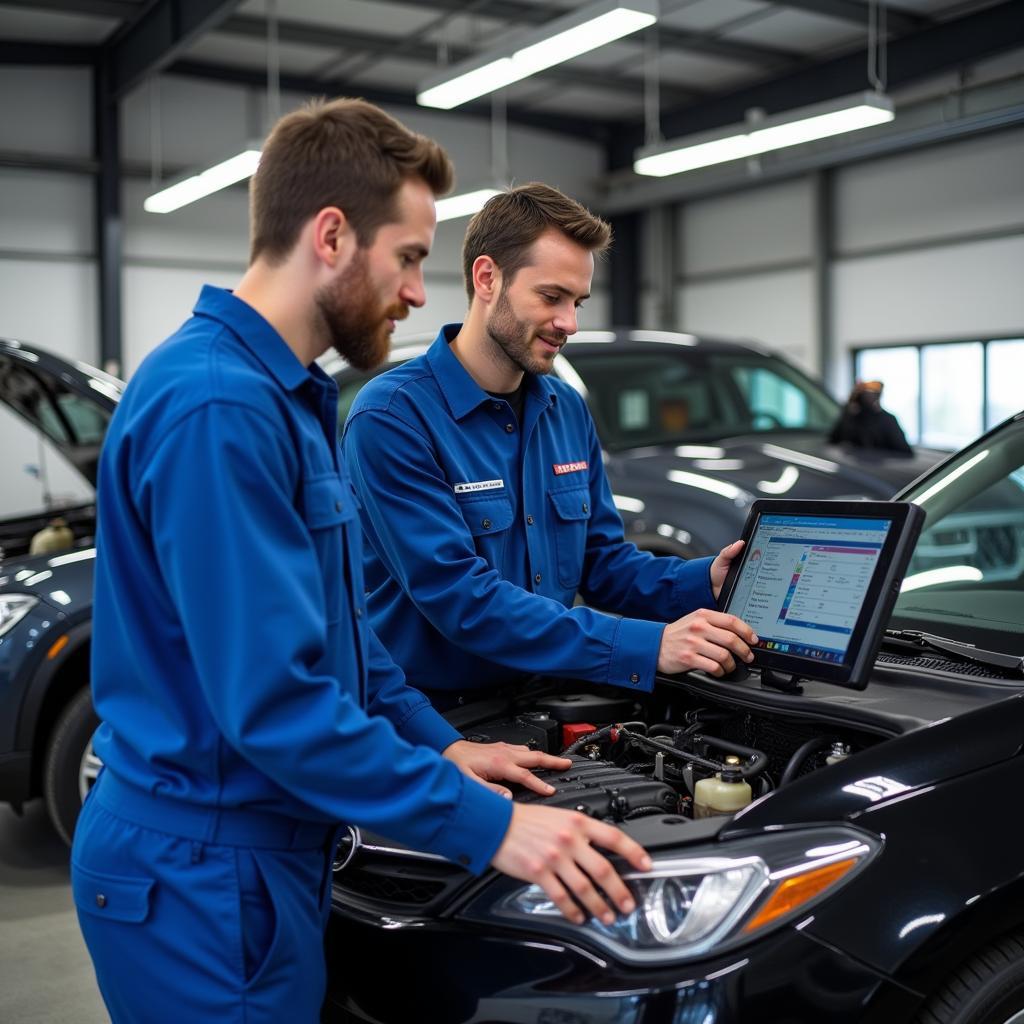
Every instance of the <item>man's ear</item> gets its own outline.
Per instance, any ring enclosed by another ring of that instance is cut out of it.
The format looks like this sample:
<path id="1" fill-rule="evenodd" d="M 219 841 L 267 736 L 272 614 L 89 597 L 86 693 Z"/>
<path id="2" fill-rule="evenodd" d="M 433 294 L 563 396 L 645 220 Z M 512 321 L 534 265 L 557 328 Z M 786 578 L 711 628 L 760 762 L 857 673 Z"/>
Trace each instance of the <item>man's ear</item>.
<path id="1" fill-rule="evenodd" d="M 312 245 L 317 259 L 330 269 L 338 269 L 350 260 L 357 246 L 357 239 L 355 231 L 342 210 L 334 206 L 321 209 L 312 220 Z"/>
<path id="2" fill-rule="evenodd" d="M 472 267 L 472 278 L 475 294 L 484 302 L 489 304 L 500 293 L 501 283 L 501 272 L 494 260 L 489 255 L 480 255 L 474 261 Z"/>

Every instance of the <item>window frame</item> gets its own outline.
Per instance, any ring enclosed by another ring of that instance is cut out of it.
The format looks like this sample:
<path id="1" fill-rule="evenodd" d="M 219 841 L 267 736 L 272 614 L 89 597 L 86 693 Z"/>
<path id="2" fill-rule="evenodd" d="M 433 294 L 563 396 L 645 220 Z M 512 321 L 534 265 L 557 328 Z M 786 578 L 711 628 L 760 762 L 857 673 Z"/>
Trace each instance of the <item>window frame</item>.
<path id="1" fill-rule="evenodd" d="M 939 339 L 892 341 L 879 344 L 864 344 L 852 346 L 849 351 L 851 380 L 856 381 L 858 358 L 861 353 L 893 349 L 916 349 L 918 378 L 917 401 L 917 435 L 910 443 L 920 445 L 925 429 L 923 375 L 923 349 L 960 344 L 980 344 L 982 348 L 981 393 L 980 397 L 982 429 L 983 434 L 999 424 L 989 422 L 990 405 L 989 396 L 989 346 L 997 343 L 1017 341 L 1024 341 L 1024 329 L 1018 332 L 1008 333 L 987 337 L 969 337 L 963 336 Z"/>

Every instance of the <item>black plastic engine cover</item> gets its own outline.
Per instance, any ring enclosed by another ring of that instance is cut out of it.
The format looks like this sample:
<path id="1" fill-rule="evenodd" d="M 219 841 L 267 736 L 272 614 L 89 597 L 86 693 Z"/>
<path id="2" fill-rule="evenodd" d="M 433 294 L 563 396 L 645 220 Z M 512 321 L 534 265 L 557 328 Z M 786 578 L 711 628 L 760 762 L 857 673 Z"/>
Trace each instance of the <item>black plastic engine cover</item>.
<path id="1" fill-rule="evenodd" d="M 545 712 L 558 722 L 570 724 L 588 722 L 592 724 L 599 725 L 625 720 L 634 716 L 635 702 L 629 698 L 607 696 L 589 693 L 579 693 L 545 697 L 536 700 L 535 705 L 538 710 Z"/>
<path id="2" fill-rule="evenodd" d="M 483 743 L 502 742 L 521 745 L 547 753 L 558 754 L 562 748 L 560 723 L 544 712 L 528 712 L 518 715 L 515 719 L 489 722 L 465 731 L 465 738 L 470 741 Z"/>
<path id="3" fill-rule="evenodd" d="M 523 789 L 515 794 L 515 800 L 524 803 L 539 803 L 583 812 L 593 817 L 618 821 L 624 820 L 633 813 L 645 809 L 652 813 L 676 812 L 678 808 L 678 795 L 669 785 L 654 779 L 624 771 L 610 762 L 577 756 L 572 756 L 573 765 L 567 772 L 538 771 L 537 775 L 556 789 L 555 794 L 545 797 Z"/>

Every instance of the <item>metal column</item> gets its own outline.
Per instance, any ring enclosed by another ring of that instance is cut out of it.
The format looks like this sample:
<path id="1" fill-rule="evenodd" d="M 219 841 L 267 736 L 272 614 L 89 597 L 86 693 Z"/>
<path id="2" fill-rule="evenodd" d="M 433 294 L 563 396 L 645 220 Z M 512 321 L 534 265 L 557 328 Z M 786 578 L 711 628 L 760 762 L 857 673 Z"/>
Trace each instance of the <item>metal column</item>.
<path id="1" fill-rule="evenodd" d="M 119 376 L 123 374 L 122 319 L 122 233 L 119 103 L 114 97 L 110 84 L 110 63 L 101 56 L 94 66 L 93 76 L 94 116 L 94 148 L 99 167 L 95 187 L 95 227 L 98 273 L 100 363 L 105 370 Z"/>

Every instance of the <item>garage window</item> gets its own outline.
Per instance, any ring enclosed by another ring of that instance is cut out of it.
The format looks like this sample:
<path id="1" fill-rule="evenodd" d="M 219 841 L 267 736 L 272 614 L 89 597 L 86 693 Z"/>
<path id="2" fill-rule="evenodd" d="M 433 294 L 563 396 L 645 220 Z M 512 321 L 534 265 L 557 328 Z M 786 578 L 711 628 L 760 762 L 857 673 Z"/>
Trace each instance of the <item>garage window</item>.
<path id="1" fill-rule="evenodd" d="M 900 420 L 909 441 L 937 448 L 955 450 L 1024 407 L 1018 381 L 1024 378 L 1024 338 L 970 340 L 865 348 L 854 351 L 854 374 L 859 379 L 880 379 L 885 385 L 882 404 Z"/>

